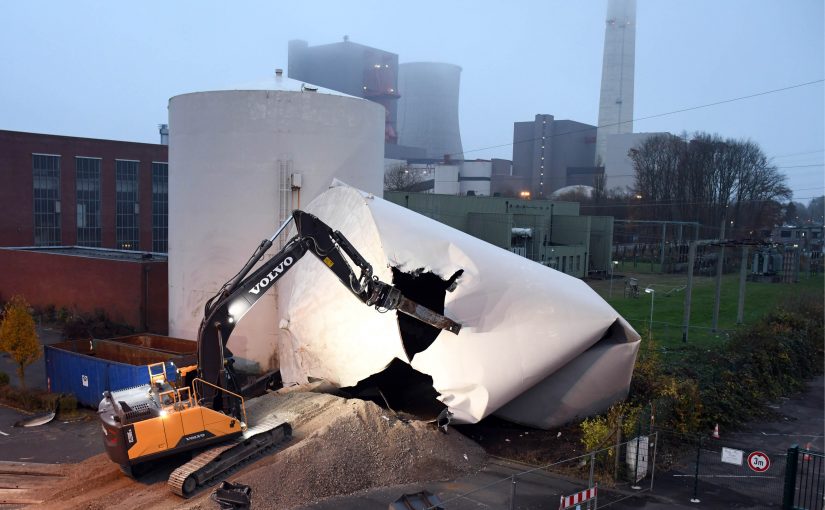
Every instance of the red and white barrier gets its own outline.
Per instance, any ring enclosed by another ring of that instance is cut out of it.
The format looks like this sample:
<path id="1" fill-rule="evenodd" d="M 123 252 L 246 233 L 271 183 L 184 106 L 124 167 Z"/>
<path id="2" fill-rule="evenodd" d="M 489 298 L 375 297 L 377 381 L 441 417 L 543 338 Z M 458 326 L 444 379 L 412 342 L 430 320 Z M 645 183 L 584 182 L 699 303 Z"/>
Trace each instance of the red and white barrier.
<path id="1" fill-rule="evenodd" d="M 562 510 L 587 501 L 596 498 L 597 494 L 597 486 L 593 487 L 569 496 L 561 496 L 560 505 L 559 510 Z"/>

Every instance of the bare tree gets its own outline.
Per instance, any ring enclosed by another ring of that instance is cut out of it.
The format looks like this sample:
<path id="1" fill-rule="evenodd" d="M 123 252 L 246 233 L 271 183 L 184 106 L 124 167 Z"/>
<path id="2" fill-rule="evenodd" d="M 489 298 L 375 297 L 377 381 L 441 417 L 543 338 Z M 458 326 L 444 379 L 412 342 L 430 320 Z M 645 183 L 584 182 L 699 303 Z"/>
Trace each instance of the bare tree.
<path id="1" fill-rule="evenodd" d="M 697 221 L 704 224 L 710 233 L 717 231 L 723 220 L 736 236 L 750 236 L 755 229 L 772 226 L 776 218 L 776 209 L 772 203 L 790 198 L 790 191 L 785 184 L 785 177 L 768 160 L 758 145 L 748 140 L 724 139 L 717 135 L 697 133 L 690 137 L 686 134 L 681 137 L 662 135 L 651 137 L 629 153 L 636 175 L 636 192 L 645 207 L 640 210 L 640 216 L 651 219 L 686 221 Z"/>
<path id="2" fill-rule="evenodd" d="M 811 200 L 807 208 L 808 210 L 809 218 L 812 223 L 818 224 L 822 224 L 825 219 L 825 196 L 821 196 Z"/>
<path id="3" fill-rule="evenodd" d="M 391 167 L 385 171 L 384 178 L 384 191 L 413 191 L 417 185 L 427 180 L 426 171 L 412 168 L 408 165 L 400 164 Z"/>

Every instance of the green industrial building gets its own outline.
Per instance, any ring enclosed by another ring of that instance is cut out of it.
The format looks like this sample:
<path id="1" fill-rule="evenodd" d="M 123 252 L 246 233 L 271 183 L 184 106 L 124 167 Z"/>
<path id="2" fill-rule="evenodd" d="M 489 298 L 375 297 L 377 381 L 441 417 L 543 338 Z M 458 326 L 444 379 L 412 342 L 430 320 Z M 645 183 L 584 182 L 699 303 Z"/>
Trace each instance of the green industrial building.
<path id="1" fill-rule="evenodd" d="M 606 275 L 609 271 L 613 231 L 613 216 L 580 216 L 580 203 L 572 202 L 540 200 L 526 200 L 514 198 L 447 195 L 427 193 L 395 192 L 385 191 L 385 199 L 414 211 L 500 247 L 573 276 L 582 278 L 591 275 Z"/>

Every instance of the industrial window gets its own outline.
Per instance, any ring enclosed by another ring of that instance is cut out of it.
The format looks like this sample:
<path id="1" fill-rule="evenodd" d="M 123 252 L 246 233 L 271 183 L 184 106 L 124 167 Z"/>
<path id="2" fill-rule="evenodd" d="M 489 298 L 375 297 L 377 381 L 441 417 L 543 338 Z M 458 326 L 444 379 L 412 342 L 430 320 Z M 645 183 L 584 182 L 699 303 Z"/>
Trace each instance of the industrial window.
<path id="1" fill-rule="evenodd" d="M 101 227 L 101 214 L 100 176 L 101 162 L 100 158 L 76 157 L 76 187 L 77 209 L 77 242 L 78 246 L 98 247 L 102 246 Z"/>
<path id="2" fill-rule="evenodd" d="M 581 269 L 581 255 L 576 255 L 576 271 L 580 271 Z"/>
<path id="3" fill-rule="evenodd" d="M 152 251 L 164 253 L 168 252 L 168 163 L 152 162 L 152 213 L 153 229 L 152 227 L 153 238 Z"/>
<path id="4" fill-rule="evenodd" d="M 139 205 L 138 182 L 138 161 L 116 160 L 115 174 L 116 186 L 116 247 L 120 249 L 139 250 Z"/>
<path id="5" fill-rule="evenodd" d="M 781 231 L 780 232 L 780 237 L 785 238 L 790 238 L 791 236 L 791 231 L 785 230 Z"/>
<path id="6" fill-rule="evenodd" d="M 38 246 L 56 246 L 61 244 L 60 162 L 60 156 L 52 155 L 32 154 L 34 213 L 34 243 Z"/>

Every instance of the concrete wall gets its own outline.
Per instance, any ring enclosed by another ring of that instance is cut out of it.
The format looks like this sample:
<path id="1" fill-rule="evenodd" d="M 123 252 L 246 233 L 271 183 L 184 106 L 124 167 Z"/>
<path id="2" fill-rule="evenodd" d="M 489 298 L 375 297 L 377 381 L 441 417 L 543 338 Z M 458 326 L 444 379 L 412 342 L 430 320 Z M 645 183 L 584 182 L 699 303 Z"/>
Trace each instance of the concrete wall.
<path id="1" fill-rule="evenodd" d="M 133 261 L 115 260 L 51 253 L 47 250 L 39 251 L 0 249 L 0 267 L 15 269 L 0 271 L 0 298 L 5 300 L 14 295 L 22 295 L 34 307 L 42 308 L 52 305 L 58 308 L 64 307 L 76 313 L 91 313 L 98 309 L 103 310 L 115 321 L 129 325 L 140 331 L 148 331 L 160 334 L 167 334 L 168 290 L 166 261 Z"/>

